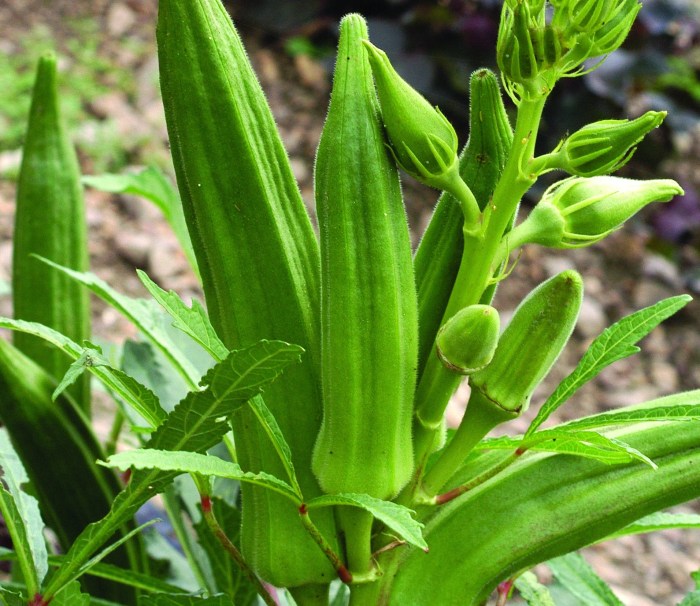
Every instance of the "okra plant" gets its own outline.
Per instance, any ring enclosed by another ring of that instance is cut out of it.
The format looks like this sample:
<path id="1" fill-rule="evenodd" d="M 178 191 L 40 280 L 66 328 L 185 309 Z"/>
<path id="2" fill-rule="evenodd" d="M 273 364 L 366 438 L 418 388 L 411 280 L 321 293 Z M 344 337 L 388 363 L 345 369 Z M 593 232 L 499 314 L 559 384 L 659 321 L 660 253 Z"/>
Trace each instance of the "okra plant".
<path id="1" fill-rule="evenodd" d="M 606 366 L 639 350 L 636 343 L 691 299 L 676 295 L 620 320 L 595 339 L 576 367 L 542 403 L 532 396 L 562 352 L 577 322 L 585 282 L 574 269 L 552 276 L 525 297 L 503 330 L 492 296 L 525 245 L 572 248 L 591 245 L 607 236 L 643 207 L 683 193 L 671 179 L 637 181 L 613 176 L 665 114 L 652 111 L 634 120 L 606 120 L 586 125 L 544 155 L 535 152 L 542 111 L 558 80 L 591 71 L 623 42 L 640 8 L 636 0 L 504 0 L 496 50 L 501 77 L 483 68 L 470 77 L 469 139 L 462 147 L 448 119 L 400 77 L 356 13 L 342 19 L 330 104 L 315 163 L 316 233 L 307 214 L 274 121 L 234 26 L 219 0 L 160 0 L 157 31 L 161 87 L 178 189 L 151 169 L 136 175 L 85 178 L 89 185 L 147 195 L 164 209 L 202 286 L 205 301 L 188 303 L 139 272 L 150 299 L 127 298 L 86 270 L 85 225 L 77 164 L 59 115 L 55 59 L 45 55 L 39 63 L 18 192 L 13 284 L 15 319 L 0 318 L 0 326 L 15 331 L 15 344 L 0 339 L 0 416 L 2 423 L 0 508 L 14 545 L 1 556 L 12 561 L 12 576 L 0 585 L 1 604 L 241 605 L 265 604 L 395 606 L 483 604 L 495 590 L 502 605 L 516 586 L 529 605 L 555 603 L 528 570 L 541 561 L 582 581 L 564 588 L 588 605 L 618 603 L 574 551 L 607 538 L 665 528 L 700 527 L 700 517 L 655 513 L 700 496 L 700 389 L 545 427 L 545 420 Z M 141 337 L 116 356 L 89 341 L 87 291 L 98 295 L 139 327 Z M 417 249 L 412 253 L 398 169 L 443 192 Z M 115 399 L 114 425 L 105 444 L 92 431 L 87 377 L 91 375 Z M 159 494 L 174 532 L 174 548 L 134 516 Z M 456 429 L 445 428 L 445 407 L 465 379 L 471 390 L 464 418 Z M 552 171 L 560 176 L 531 211 L 518 216 L 520 201 L 542 174 Z M 539 409 L 525 434 L 488 437 L 492 430 L 521 415 L 530 405 Z M 514 124 L 505 110 L 502 88 L 516 106 Z"/>

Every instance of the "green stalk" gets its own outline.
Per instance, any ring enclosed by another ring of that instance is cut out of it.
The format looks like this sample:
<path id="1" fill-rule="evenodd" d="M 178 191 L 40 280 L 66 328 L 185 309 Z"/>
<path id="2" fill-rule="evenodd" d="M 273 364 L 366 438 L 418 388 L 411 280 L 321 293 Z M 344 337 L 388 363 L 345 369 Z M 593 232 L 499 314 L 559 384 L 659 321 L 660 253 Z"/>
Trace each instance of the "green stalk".
<path id="1" fill-rule="evenodd" d="M 436 495 L 462 465 L 474 447 L 496 426 L 513 418 L 518 415 L 501 409 L 490 402 L 477 390 L 473 390 L 463 419 L 456 433 L 450 443 L 441 453 L 439 458 L 425 476 L 422 486 L 423 491 L 430 497 Z"/>
<path id="2" fill-rule="evenodd" d="M 215 591 L 203 570 L 198 558 L 192 548 L 193 539 L 186 528 L 182 518 L 182 509 L 179 503 L 179 499 L 172 484 L 162 494 L 163 504 L 178 542 L 187 561 L 195 577 L 201 588 L 205 588 L 212 593 Z"/>
<path id="3" fill-rule="evenodd" d="M 506 166 L 493 194 L 492 202 L 485 213 L 483 232 L 477 235 L 464 231 L 464 249 L 459 271 L 443 319 L 442 324 L 464 307 L 478 303 L 489 284 L 495 270 L 495 259 L 500 242 L 522 197 L 534 182 L 534 177 L 523 172 L 533 155 L 536 137 L 545 101 L 545 97 L 534 100 L 523 100 L 519 107 L 513 142 Z M 436 356 L 429 356 L 417 391 L 420 396 L 416 401 L 416 418 L 414 424 L 415 454 L 417 466 L 421 469 L 435 439 L 435 433 L 439 431 L 447 401 L 443 398 L 446 393 L 453 393 L 462 378 L 458 375 L 445 374 L 443 365 Z"/>
<path id="4" fill-rule="evenodd" d="M 222 546 L 224 550 L 239 567 L 251 583 L 266 606 L 277 606 L 276 602 L 254 572 L 249 566 L 236 546 L 230 540 L 219 524 L 214 515 L 209 498 L 202 496 L 202 513 L 205 520 L 210 529 Z"/>

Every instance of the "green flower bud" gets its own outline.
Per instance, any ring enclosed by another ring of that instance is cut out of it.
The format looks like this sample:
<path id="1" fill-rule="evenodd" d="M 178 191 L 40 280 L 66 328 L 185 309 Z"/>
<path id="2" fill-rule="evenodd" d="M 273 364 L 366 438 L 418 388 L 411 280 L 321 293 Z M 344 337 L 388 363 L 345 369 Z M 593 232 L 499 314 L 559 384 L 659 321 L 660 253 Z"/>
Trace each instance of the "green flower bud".
<path id="1" fill-rule="evenodd" d="M 566 344 L 576 323 L 583 295 L 583 286 L 581 276 L 573 270 L 567 270 L 549 279 L 530 292 L 517 308 L 511 321 L 500 338 L 492 361 L 486 368 L 473 374 L 470 379 L 470 386 L 500 409 L 520 414 L 527 409 L 533 391 L 546 375 Z"/>
<path id="2" fill-rule="evenodd" d="M 364 40 L 374 78 L 383 121 L 389 141 L 389 147 L 398 165 L 416 179 L 430 186 L 448 191 L 462 201 L 464 185 L 459 175 L 458 164 L 458 139 L 453 127 L 438 108 L 434 108 L 425 98 L 400 77 L 391 64 L 385 52 Z M 473 214 L 478 214 L 478 208 L 474 208 Z"/>
<path id="3" fill-rule="evenodd" d="M 636 0 L 608 0 L 609 9 L 601 26 L 589 31 L 593 43 L 590 52 L 590 58 L 609 54 L 618 48 L 625 40 L 641 8 L 641 4 Z"/>
<path id="4" fill-rule="evenodd" d="M 573 248 L 585 246 L 601 240 L 646 206 L 654 202 L 667 202 L 677 195 L 683 195 L 683 189 L 673 180 L 663 179 L 642 181 L 610 176 L 590 177 L 592 178 L 572 177 L 555 184 L 549 188 L 525 222 L 517 228 L 528 233 L 528 241 L 560 248 Z M 556 213 L 560 216 L 563 224 L 558 244 L 553 242 L 551 230 Z M 513 234 L 523 244 L 521 235 Z"/>
<path id="5" fill-rule="evenodd" d="M 447 321 L 439 331 L 436 340 L 436 351 L 440 359 L 449 370 L 459 374 L 468 375 L 487 366 L 493 357 L 497 345 L 500 328 L 500 322 L 497 310 L 488 305 L 472 305 L 464 308 Z"/>
<path id="6" fill-rule="evenodd" d="M 632 156 L 638 143 L 652 130 L 660 125 L 667 113 L 650 111 L 635 120 L 603 120 L 583 127 L 564 140 L 558 149 L 549 157 L 545 156 L 547 169 L 562 169 L 573 175 L 588 177 L 607 174 L 615 171 L 622 167 Z"/>

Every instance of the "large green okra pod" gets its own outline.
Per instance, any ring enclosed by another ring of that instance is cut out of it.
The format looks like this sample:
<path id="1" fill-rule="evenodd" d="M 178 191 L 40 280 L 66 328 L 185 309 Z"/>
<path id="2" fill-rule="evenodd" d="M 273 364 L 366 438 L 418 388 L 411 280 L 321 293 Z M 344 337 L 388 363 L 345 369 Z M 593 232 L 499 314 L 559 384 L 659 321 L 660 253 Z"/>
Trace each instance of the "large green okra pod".
<path id="1" fill-rule="evenodd" d="M 356 14 L 343 19 L 330 107 L 316 159 L 316 199 L 321 242 L 321 295 L 322 379 L 324 408 L 323 423 L 314 452 L 313 466 L 326 492 L 360 492 L 384 499 L 395 495 L 410 477 L 412 465 L 411 419 L 417 349 L 417 312 L 409 236 L 397 171 L 387 153 L 370 67 L 362 41 L 367 35 L 364 20 Z"/>
<path id="2" fill-rule="evenodd" d="M 86 271 L 88 267 L 85 212 L 77 157 L 61 120 L 57 88 L 56 59 L 51 53 L 40 57 L 33 93 L 30 114 L 18 184 L 13 257 L 13 304 L 15 318 L 42 323 L 68 336 L 79 344 L 90 337 L 90 315 L 88 292 L 69 277 L 31 256 L 37 254 L 75 270 Z M 30 335 L 14 332 L 13 339 L 17 348 L 34 360 L 55 378 L 60 380 L 72 362 L 63 352 Z M 69 390 L 80 407 L 88 413 L 90 405 L 89 376 L 86 372 Z"/>
<path id="3" fill-rule="evenodd" d="M 443 193 L 417 250 L 414 259 L 419 311 L 419 373 L 433 349 L 434 340 L 441 323 L 462 258 L 463 242 L 462 228 L 464 220 L 460 205 L 451 194 Z M 503 103 L 497 79 L 492 72 L 485 68 L 475 71 L 470 80 L 470 132 L 469 139 L 460 159 L 460 174 L 472 191 L 481 209 L 486 207 L 505 164 L 511 145 L 513 134 Z M 481 301 L 488 304 L 490 299 Z"/>
<path id="4" fill-rule="evenodd" d="M 292 450 L 293 460 L 304 496 L 312 498 L 321 492 L 311 470 L 311 454 L 321 421 L 320 381 L 316 369 L 319 345 L 317 321 L 319 257 L 318 244 L 267 103 L 230 18 L 219 0 L 161 0 L 159 5 L 158 42 L 162 92 L 177 180 L 212 322 L 226 346 L 233 348 L 247 345 L 262 338 L 281 339 L 306 348 L 305 362 L 289 370 L 282 379 L 264 391 L 265 402 L 274 414 Z M 242 551 L 247 560 L 264 579 L 280 587 L 327 582 L 335 576 L 331 565 L 302 527 L 295 507 L 282 497 L 260 488 L 245 484 L 243 491 Z M 246 407 L 234 416 L 233 423 L 239 464 L 251 471 L 263 470 L 283 478 L 285 473 L 277 455 L 253 413 Z M 334 536 L 331 511 L 314 512 L 314 520 L 330 542 Z"/>

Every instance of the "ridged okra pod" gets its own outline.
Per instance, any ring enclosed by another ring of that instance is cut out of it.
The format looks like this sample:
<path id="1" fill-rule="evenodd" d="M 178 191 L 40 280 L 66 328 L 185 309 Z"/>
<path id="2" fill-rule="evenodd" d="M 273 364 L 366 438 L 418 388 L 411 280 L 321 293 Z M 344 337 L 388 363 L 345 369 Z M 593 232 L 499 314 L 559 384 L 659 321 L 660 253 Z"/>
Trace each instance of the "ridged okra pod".
<path id="1" fill-rule="evenodd" d="M 417 349 L 417 311 L 409 235 L 396 167 L 388 156 L 367 54 L 361 40 L 367 35 L 365 22 L 356 14 L 343 19 L 330 106 L 318 150 L 316 162 L 316 200 L 321 242 L 321 362 L 324 411 L 323 422 L 314 452 L 313 467 L 325 491 L 366 493 L 379 498 L 390 498 L 398 492 L 410 476 L 412 465 L 411 419 Z"/>
<path id="2" fill-rule="evenodd" d="M 321 493 L 311 469 L 311 454 L 321 421 L 320 379 L 317 373 L 318 343 L 319 247 L 272 116 L 234 26 L 219 0 L 160 0 L 157 32 L 162 92 L 176 176 L 213 326 L 228 348 L 239 348 L 264 338 L 277 339 L 301 345 L 306 351 L 303 361 L 265 391 L 264 398 L 289 443 L 300 484 L 306 499 Z M 273 492 L 249 485 L 242 486 L 243 510 L 241 544 L 244 557 L 264 579 L 279 587 L 328 582 L 335 576 L 330 563 L 302 527 L 295 506 Z M 239 462 L 245 470 L 265 471 L 284 479 L 285 473 L 277 455 L 251 410 L 245 407 L 232 418 Z M 330 510 L 314 512 L 314 521 L 330 542 L 335 534 Z"/>
<path id="3" fill-rule="evenodd" d="M 77 271 L 86 271 L 88 267 L 85 209 L 77 157 L 62 122 L 58 100 L 56 58 L 51 54 L 45 54 L 39 59 L 18 183 L 12 272 L 14 314 L 16 318 L 42 323 L 81 343 L 90 337 L 90 315 L 88 292 L 69 277 L 51 268 L 31 255 L 36 254 Z M 36 337 L 16 332 L 13 336 L 14 344 L 59 381 L 72 361 L 62 352 Z M 90 403 L 89 376 L 86 372 L 69 390 L 84 411 L 89 413 Z"/>
<path id="4" fill-rule="evenodd" d="M 463 241 L 462 228 L 464 220 L 459 203 L 451 194 L 443 193 L 417 250 L 414 259 L 419 311 L 419 373 L 433 351 L 434 339 L 441 324 L 450 294 L 462 260 Z M 504 167 L 511 145 L 513 134 L 503 103 L 497 78 L 490 70 L 483 68 L 474 72 L 470 81 L 470 92 L 469 139 L 460 159 L 460 174 L 472 191 L 481 209 L 486 207 Z M 482 303 L 489 303 L 490 297 Z"/>

